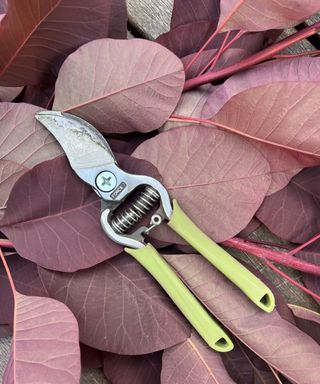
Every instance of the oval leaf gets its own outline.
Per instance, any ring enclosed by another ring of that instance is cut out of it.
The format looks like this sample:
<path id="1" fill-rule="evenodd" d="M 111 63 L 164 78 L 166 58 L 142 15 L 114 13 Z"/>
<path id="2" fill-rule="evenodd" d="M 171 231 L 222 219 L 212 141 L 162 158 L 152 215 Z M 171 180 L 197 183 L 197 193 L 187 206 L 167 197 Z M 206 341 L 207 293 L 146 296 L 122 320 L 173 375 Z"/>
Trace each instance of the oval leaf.
<path id="1" fill-rule="evenodd" d="M 22 92 L 23 88 L 24 87 L 0 87 L 0 102 L 9 102 L 13 100 Z"/>
<path id="2" fill-rule="evenodd" d="M 39 268 L 39 274 L 50 296 L 66 304 L 72 311 L 78 320 L 80 333 L 80 341 L 88 345 L 98 349 L 115 353 L 133 355 L 149 353 L 169 347 L 185 340 L 188 336 L 190 330 L 189 326 L 164 292 L 149 274 L 128 255 L 123 254 L 88 269 L 70 274 L 51 271 Z"/>
<path id="3" fill-rule="evenodd" d="M 9 199 L 1 230 L 14 244 L 16 249 L 21 256 L 46 268 L 68 272 L 90 267 L 120 253 L 123 248 L 107 237 L 100 224 L 101 204 L 100 200 L 94 191 L 77 176 L 71 168 L 65 157 L 59 158 L 40 164 L 22 176 L 18 181 L 13 189 Z M 125 170 L 137 173 L 157 176 L 157 171 L 150 163 L 122 155 L 119 160 Z"/>
<path id="4" fill-rule="evenodd" d="M 8 5 L 8 10 L 0 25 L 0 85 L 15 86 L 40 83 L 40 81 L 52 79 L 52 69 L 57 69 L 68 55 L 84 43 L 96 39 L 108 36 L 118 38 L 126 37 L 126 3 L 122 0 L 92 0 L 89 5 L 86 0 L 70 0 L 34 1 L 24 3 L 18 0 L 9 0 Z"/>
<path id="5" fill-rule="evenodd" d="M 121 133 L 133 131 L 150 131 L 158 128 L 166 121 L 173 111 L 180 97 L 184 83 L 184 71 L 181 61 L 172 53 L 158 44 L 141 39 L 123 40 L 101 39 L 87 44 L 83 46 L 67 58 L 60 71 L 56 85 L 56 97 L 54 102 L 53 109 L 62 110 L 75 114 L 89 121 L 96 127 L 105 132 L 116 132 Z"/>
<path id="6" fill-rule="evenodd" d="M 232 103 L 232 97 L 252 88 L 273 83 L 299 81 L 310 82 L 310 87 L 314 84 L 319 84 L 320 68 L 320 59 L 306 57 L 284 60 L 275 60 L 261 64 L 240 74 L 233 76 L 220 86 L 215 87 L 211 94 L 208 98 L 203 108 L 202 117 L 211 118 L 229 101 Z M 290 179 L 304 167 L 311 166 L 319 164 L 319 159 L 313 156 L 304 155 L 300 153 L 253 140 L 252 143 L 267 159 L 270 165 L 272 174 L 272 182 L 268 194 L 273 193 L 282 188 L 290 181 Z M 260 100 L 258 105 L 263 104 L 265 100 Z M 232 105 L 225 107 L 232 109 Z M 241 130 L 236 133 L 242 134 Z M 247 107 L 251 107 L 251 102 Z M 256 112 L 260 114 L 260 110 Z M 309 113 L 306 109 L 305 113 Z"/>
<path id="7" fill-rule="evenodd" d="M 184 342 L 178 345 L 165 350 L 163 354 L 163 363 L 161 375 L 161 384 L 197 384 L 201 383 L 212 384 L 235 384 L 228 374 L 223 364 L 220 354 L 208 347 L 195 331 L 193 331 L 190 337 Z"/>
<path id="8" fill-rule="evenodd" d="M 62 150 L 54 138 L 34 117 L 35 113 L 41 109 L 35 106 L 24 104 L 4 103 L 0 103 L 0 146 L 1 150 L 0 167 L 0 219 L 3 215 L 5 206 L 11 190 L 18 178 L 25 172 L 37 164 L 46 160 L 51 159 L 61 154 Z"/>
<path id="9" fill-rule="evenodd" d="M 171 264 L 182 277 L 197 297 L 204 302 L 217 319 L 245 344 L 268 363 L 295 383 L 304 384 L 316 383 L 319 375 L 318 369 L 320 362 L 320 346 L 313 340 L 290 323 L 283 319 L 276 310 L 268 314 L 260 310 L 228 280 L 203 258 L 198 255 L 164 255 L 165 259 Z"/>
<path id="10" fill-rule="evenodd" d="M 103 370 L 106 376 L 112 384 L 160 384 L 160 380 L 162 356 L 162 351 L 150 354 L 137 356 L 120 355 L 109 353 L 104 353 Z"/>
<path id="11" fill-rule="evenodd" d="M 305 20 L 315 13 L 320 9 L 318 0 L 310 0 L 303 2 L 299 0 L 270 0 L 266 2 L 263 0 L 221 0 L 220 6 L 221 12 L 219 23 L 220 26 L 223 26 L 223 30 L 234 30 L 257 31 L 272 29 L 282 29 L 292 27 Z"/>
<path id="12" fill-rule="evenodd" d="M 318 132 L 318 123 L 320 116 L 320 107 L 317 101 L 320 96 L 320 83 L 313 83 L 301 81 L 294 81 L 290 82 L 280 82 L 273 84 L 269 84 L 249 89 L 238 94 L 231 98 L 214 117 L 214 121 L 224 125 L 244 136 L 263 142 L 287 149 L 290 149 L 301 153 L 320 156 L 320 138 Z"/>
<path id="13" fill-rule="evenodd" d="M 133 156 L 146 159 L 156 166 L 163 178 L 164 183 L 171 195 L 179 201 L 183 208 L 196 224 L 210 236 L 219 242 L 229 238 L 241 231 L 248 223 L 261 203 L 269 187 L 270 182 L 269 165 L 256 149 L 245 140 L 240 137 L 213 128 L 189 126 L 174 129 L 161 133 L 155 137 L 143 143 L 134 151 Z"/>
<path id="14" fill-rule="evenodd" d="M 319 233 L 320 223 L 320 167 L 314 167 L 305 169 L 293 178 L 289 184 L 283 189 L 266 198 L 256 214 L 259 220 L 263 222 L 271 231 L 281 238 L 292 242 L 301 243 L 310 239 Z"/>
<path id="15" fill-rule="evenodd" d="M 17 254 L 12 254 L 6 258 L 7 264 L 8 264 L 15 287 L 21 294 L 36 296 L 48 296 L 39 277 L 38 272 L 37 265 L 27 260 L 22 258 Z M 0 324 L 9 324 L 12 328 L 13 318 L 14 299 L 13 297 L 11 287 L 10 287 L 7 275 L 2 263 L 0 265 L 0 282 L 1 287 L 0 302 Z"/>
<path id="16" fill-rule="evenodd" d="M 48 298 L 25 296 L 15 291 L 15 317 L 16 321 L 11 356 L 5 374 L 8 383 L 11 382 L 9 378 L 14 379 L 14 384 L 35 383 L 62 383 L 75 384 L 79 383 L 80 377 L 80 351 L 78 339 L 78 328 L 76 320 L 68 308 L 63 304 L 55 300 Z"/>
<path id="17" fill-rule="evenodd" d="M 183 24 L 191 22 L 205 20 L 209 20 L 216 25 L 218 21 L 220 13 L 220 0 L 206 0 L 202 1 L 200 7 L 198 0 L 175 0 L 173 3 L 173 8 L 171 22 L 171 29 Z"/>

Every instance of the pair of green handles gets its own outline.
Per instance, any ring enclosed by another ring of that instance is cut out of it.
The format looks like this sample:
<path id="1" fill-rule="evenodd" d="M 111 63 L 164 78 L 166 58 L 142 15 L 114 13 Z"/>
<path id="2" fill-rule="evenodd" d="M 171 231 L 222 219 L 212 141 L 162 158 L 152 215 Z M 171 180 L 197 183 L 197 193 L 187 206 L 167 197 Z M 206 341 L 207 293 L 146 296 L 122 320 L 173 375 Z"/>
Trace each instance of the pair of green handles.
<path id="1" fill-rule="evenodd" d="M 162 258 L 154 247 L 149 243 L 145 247 L 138 249 L 125 248 L 125 251 L 136 259 L 159 283 L 171 298 L 186 318 L 200 335 L 212 349 L 221 352 L 227 352 L 233 349 L 233 343 L 225 332 L 206 310 L 187 287 L 180 279 L 167 262 Z M 237 286 L 242 290 L 253 303 L 266 312 L 270 312 L 274 309 L 275 303 L 274 297 L 270 289 L 240 263 L 214 242 L 195 225 L 179 206 L 176 200 L 173 200 L 173 213 L 168 225 L 178 234 Z"/>

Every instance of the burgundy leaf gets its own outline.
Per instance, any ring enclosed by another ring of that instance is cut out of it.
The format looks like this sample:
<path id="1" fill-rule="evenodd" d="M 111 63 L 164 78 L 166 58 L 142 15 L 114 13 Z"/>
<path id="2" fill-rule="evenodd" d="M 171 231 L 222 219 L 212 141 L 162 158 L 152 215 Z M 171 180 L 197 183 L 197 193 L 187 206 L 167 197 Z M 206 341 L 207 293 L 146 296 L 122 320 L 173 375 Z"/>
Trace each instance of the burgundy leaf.
<path id="1" fill-rule="evenodd" d="M 215 88 L 204 106 L 202 116 L 206 118 L 211 118 L 215 121 L 219 120 L 219 111 L 224 107 L 226 113 L 230 108 L 230 120 L 227 121 L 227 125 L 232 124 L 237 102 L 243 96 L 242 92 L 248 90 L 249 94 L 245 102 L 245 110 L 249 112 L 247 117 L 252 113 L 256 113 L 256 117 L 245 129 L 241 129 L 241 123 L 235 127 L 238 134 L 250 135 L 255 139 L 252 143 L 257 147 L 268 160 L 272 171 L 272 184 L 268 193 L 272 193 L 284 187 L 295 174 L 305 167 L 319 164 L 319 159 L 313 156 L 309 156 L 293 151 L 260 142 L 270 140 L 270 137 L 266 137 L 271 128 L 275 128 L 274 144 L 285 144 L 290 138 L 287 129 L 280 131 L 282 125 L 292 124 L 287 120 L 294 119 L 296 115 L 290 110 L 286 119 L 280 120 L 290 106 L 290 101 L 284 106 L 282 111 L 268 111 L 269 116 L 267 120 L 268 128 L 260 127 L 265 112 L 262 108 L 268 108 L 267 103 L 271 101 L 266 99 L 267 95 L 257 102 L 257 90 L 263 91 L 264 87 L 256 88 L 270 84 L 274 87 L 287 85 L 292 86 L 291 82 L 309 82 L 310 87 L 318 83 L 320 74 L 320 58 L 297 58 L 297 59 L 277 60 L 262 64 L 254 68 L 233 76 L 223 84 Z M 300 94 L 295 97 L 290 93 L 291 105 L 297 101 L 296 113 L 300 111 L 300 123 L 308 113 L 309 109 L 301 111 L 303 101 Z M 276 95 L 277 100 L 287 101 L 284 93 Z M 300 131 L 299 139 L 302 143 L 305 139 Z M 252 112 L 254 103 L 257 103 L 256 111 Z M 298 150 L 297 145 L 292 148 Z M 275 125 L 279 123 L 279 128 Z M 310 130 L 308 126 L 304 128 Z M 298 126 L 294 123 L 293 127 Z M 271 98 L 274 100 L 275 95 Z M 277 115 L 274 113 L 282 113 Z"/>
<path id="2" fill-rule="evenodd" d="M 46 89 L 41 89 L 40 87 L 36 86 L 35 86 L 30 85 L 26 86 L 23 93 L 22 102 L 39 106 L 46 109 L 50 109 L 51 105 L 53 101 L 54 93 L 54 87 L 52 86 Z"/>
<path id="3" fill-rule="evenodd" d="M 220 0 L 202 0 L 200 4 L 198 0 L 174 0 L 171 22 L 171 29 L 180 26 L 180 25 L 190 23 L 196 21 L 207 20 L 211 21 L 216 28 L 218 22 L 220 13 Z"/>
<path id="4" fill-rule="evenodd" d="M 230 384 L 235 383 L 228 374 L 223 364 L 220 354 L 208 347 L 205 343 L 195 331 L 193 331 L 188 339 L 182 343 L 165 350 L 163 354 L 163 363 L 161 375 L 161 384 L 197 384 L 201 383 L 206 384 Z"/>
<path id="5" fill-rule="evenodd" d="M 319 11 L 320 8 L 318 0 L 310 0 L 306 2 L 302 2 L 298 0 L 269 0 L 267 3 L 263 0 L 221 0 L 220 8 L 221 12 L 219 24 L 225 30 L 235 30 L 258 31 L 270 29 L 282 29 L 292 27 L 298 24 L 308 18 L 315 13 Z"/>
<path id="6" fill-rule="evenodd" d="M 103 369 L 106 376 L 113 384 L 160 384 L 160 380 L 162 356 L 162 351 L 150 354 L 137 356 L 119 355 L 105 352 L 104 355 Z"/>
<path id="7" fill-rule="evenodd" d="M 36 264 L 22 258 L 18 254 L 13 254 L 5 258 L 10 269 L 11 275 L 16 288 L 22 294 L 33 296 L 48 296 L 39 277 Z M 12 326 L 13 316 L 14 300 L 5 269 L 1 262 L 0 269 L 0 282 L 1 287 L 0 294 L 0 308 L 2 309 L 0 312 L 0 323 Z"/>
<path id="8" fill-rule="evenodd" d="M 12 328 L 8 325 L 4 324 L 0 324 L 0 339 L 3 338 L 7 337 L 12 336 Z"/>
<path id="9" fill-rule="evenodd" d="M 215 26 L 213 22 L 212 21 L 206 20 L 195 21 L 184 24 L 178 26 L 166 33 L 159 36 L 155 41 L 167 48 L 181 58 L 190 54 L 198 51 L 204 44 L 210 36 L 215 30 Z M 212 44 L 207 47 L 212 49 Z M 219 39 L 220 44 L 221 43 L 222 39 Z"/>
<path id="10" fill-rule="evenodd" d="M 89 3 L 85 0 L 44 0 L 40 2 L 33 0 L 27 3 L 22 3 L 18 0 L 9 0 L 7 13 L 1 21 L 0 30 L 0 39 L 1 43 L 0 54 L 0 85 L 17 86 L 31 84 L 36 84 L 43 80 L 47 82 L 52 76 L 51 68 L 60 66 L 65 58 L 78 47 L 92 40 L 107 37 L 122 38 L 126 36 L 126 3 L 122 0 L 94 0 Z"/>
<path id="11" fill-rule="evenodd" d="M 80 352 L 78 340 L 78 328 L 76 320 L 68 308 L 61 303 L 49 298 L 26 296 L 15 291 L 15 329 L 11 354 L 6 370 L 4 384 L 8 384 L 12 382 L 16 384 L 25 383 L 75 383 L 79 383 L 80 377 Z"/>
<path id="12" fill-rule="evenodd" d="M 60 157 L 51 161 L 44 162 L 23 175 L 15 185 L 9 198 L 1 229 L 14 244 L 16 249 L 21 256 L 42 266 L 51 269 L 69 272 L 89 267 L 116 255 L 121 252 L 122 248 L 108 238 L 103 231 L 100 222 L 100 200 L 94 191 L 87 185 L 74 173 L 65 157 Z M 157 171 L 150 163 L 122 155 L 120 166 L 130 172 L 157 176 Z"/>
<path id="13" fill-rule="evenodd" d="M 72 273 L 62 273 L 39 268 L 40 276 L 50 296 L 66 304 L 75 315 L 79 323 L 80 341 L 95 348 L 120 354 L 128 354 L 132 355 L 149 353 L 170 347 L 186 339 L 189 334 L 189 327 L 170 300 L 150 275 L 134 260 L 130 256 L 123 254 L 88 269 Z"/>
<path id="14" fill-rule="evenodd" d="M 0 102 L 9 102 L 13 100 L 20 94 L 23 89 L 23 87 L 0 87 Z"/>
<path id="15" fill-rule="evenodd" d="M 294 315 L 296 319 L 297 326 L 303 331 L 310 336 L 316 341 L 320 344 L 320 329 L 319 325 L 320 321 L 320 314 L 307 308 L 302 307 L 297 305 L 288 304 Z"/>
<path id="16" fill-rule="evenodd" d="M 31 105 L 24 104 L 4 103 L 0 103 L 0 146 L 1 150 L 0 167 L 0 219 L 3 215 L 5 206 L 11 190 L 19 176 L 37 164 L 46 160 L 51 159 L 61 154 L 62 150 L 53 137 L 34 117 L 39 108 Z"/>
<path id="17" fill-rule="evenodd" d="M 287 186 L 281 190 L 267 197 L 257 212 L 257 218 L 261 221 L 274 233 L 281 238 L 293 242 L 301 243 L 310 239 L 319 233 L 320 223 L 320 167 L 314 167 L 305 169 L 293 178 Z"/>
<path id="18" fill-rule="evenodd" d="M 275 145 L 286 149 L 290 149 L 301 153 L 320 156 L 320 141 L 318 133 L 318 120 L 320 116 L 320 110 L 317 100 L 320 96 L 320 84 L 300 81 L 293 82 L 281 82 L 255 87 L 242 92 L 231 99 L 222 108 L 214 118 L 214 121 L 223 124 L 242 135 L 263 142 Z"/>
<path id="19" fill-rule="evenodd" d="M 83 46 L 67 58 L 60 71 L 56 86 L 56 95 L 53 108 L 73 113 L 89 121 L 103 132 L 116 132 L 121 133 L 133 131 L 150 131 L 158 128 L 166 121 L 173 111 L 180 97 L 184 83 L 184 71 L 181 61 L 166 49 L 156 43 L 140 39 L 122 40 L 102 39 L 87 44 Z"/>
<path id="20" fill-rule="evenodd" d="M 163 178 L 164 183 L 173 198 L 176 198 L 191 219 L 210 236 L 219 242 L 232 237 L 246 226 L 263 200 L 270 183 L 269 168 L 268 164 L 258 151 L 245 140 L 240 137 L 213 128 L 192 126 L 173 129 L 162 133 L 142 144 L 134 151 L 133 156 L 146 159 L 156 166 Z"/>
<path id="21" fill-rule="evenodd" d="M 5 14 L 7 10 L 7 0 L 0 0 L 0 15 L 3 14 Z"/>
<path id="22" fill-rule="evenodd" d="M 81 367 L 84 368 L 101 368 L 103 365 L 103 356 L 102 351 L 99 350 L 91 347 L 84 344 L 80 343 L 81 359 Z"/>
<path id="23" fill-rule="evenodd" d="M 254 366 L 248 355 L 244 351 L 244 346 L 242 345 L 240 346 L 240 341 L 235 341 L 233 350 L 229 352 L 221 354 L 221 357 L 227 371 L 232 379 L 238 384 L 253 384 L 254 376 Z"/>
<path id="24" fill-rule="evenodd" d="M 303 307 L 291 304 L 289 304 L 290 309 L 291 309 L 295 316 L 303 319 L 315 322 L 320 324 L 320 315 L 319 313 Z"/>
<path id="25" fill-rule="evenodd" d="M 249 301 L 245 295 L 232 284 L 203 258 L 196 255 L 164 255 L 167 261 L 174 267 L 197 297 L 204 302 L 217 319 L 221 322 L 237 337 L 260 357 L 295 383 L 304 384 L 318 383 L 318 368 L 320 361 L 320 346 L 309 337 L 287 321 L 282 319 L 276 310 L 268 314 L 262 311 Z"/>

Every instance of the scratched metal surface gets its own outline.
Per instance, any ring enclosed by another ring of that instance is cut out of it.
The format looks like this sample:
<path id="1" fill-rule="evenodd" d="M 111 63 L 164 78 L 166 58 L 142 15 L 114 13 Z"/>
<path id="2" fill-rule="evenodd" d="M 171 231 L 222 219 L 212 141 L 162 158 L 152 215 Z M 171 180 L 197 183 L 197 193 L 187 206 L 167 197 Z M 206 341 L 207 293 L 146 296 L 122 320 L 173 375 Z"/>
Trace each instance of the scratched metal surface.
<path id="1" fill-rule="evenodd" d="M 167 32 L 169 29 L 171 14 L 172 12 L 173 0 L 127 0 L 129 19 L 133 32 L 136 31 L 141 35 L 152 40 L 161 34 Z M 270 278 L 281 291 L 286 292 L 285 296 L 291 299 L 292 302 L 306 305 L 311 308 L 315 308 L 315 302 L 300 291 L 293 287 L 285 283 L 269 271 L 268 268 L 254 258 L 239 252 L 235 252 L 234 255 L 247 261 L 251 264 L 256 266 L 259 265 L 259 269 Z M 101 370 L 91 369 L 85 369 L 81 376 L 81 384 L 108 384 Z M 0 378 L 2 378 L 10 350 L 11 337 L 0 339 Z M 314 48 L 307 42 L 302 42 L 286 50 L 286 53 L 295 53 Z M 264 229 L 260 229 L 252 236 L 257 239 L 271 240 L 275 237 Z M 299 276 L 293 272 L 290 274 L 299 279 Z M 320 16 L 313 18 L 313 22 L 320 19 Z M 294 31 L 290 30 L 286 33 L 291 33 Z"/>

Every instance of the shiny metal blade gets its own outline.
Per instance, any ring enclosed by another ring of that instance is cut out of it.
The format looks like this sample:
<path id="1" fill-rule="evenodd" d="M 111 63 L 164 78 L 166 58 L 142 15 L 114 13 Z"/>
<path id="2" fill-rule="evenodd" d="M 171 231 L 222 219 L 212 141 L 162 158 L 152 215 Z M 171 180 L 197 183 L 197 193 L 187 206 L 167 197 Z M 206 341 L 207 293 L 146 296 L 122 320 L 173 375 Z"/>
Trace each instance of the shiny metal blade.
<path id="1" fill-rule="evenodd" d="M 111 165 L 116 163 L 114 156 L 107 142 L 101 134 L 88 122 L 74 115 L 56 111 L 42 111 L 35 114 L 36 119 L 48 129 L 54 136 L 62 147 L 69 161 L 71 166 L 78 175 L 83 174 L 81 170 Z"/>

